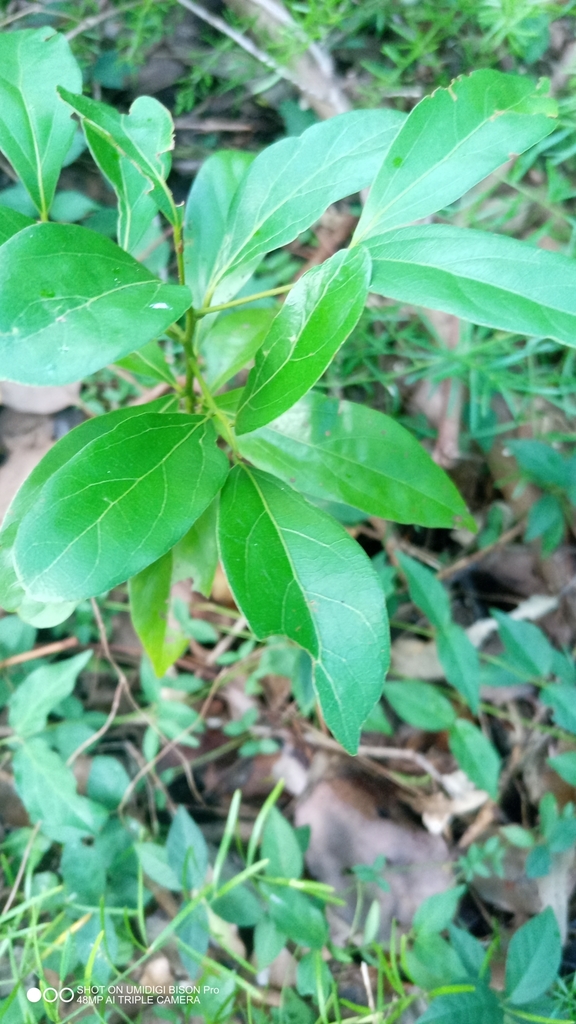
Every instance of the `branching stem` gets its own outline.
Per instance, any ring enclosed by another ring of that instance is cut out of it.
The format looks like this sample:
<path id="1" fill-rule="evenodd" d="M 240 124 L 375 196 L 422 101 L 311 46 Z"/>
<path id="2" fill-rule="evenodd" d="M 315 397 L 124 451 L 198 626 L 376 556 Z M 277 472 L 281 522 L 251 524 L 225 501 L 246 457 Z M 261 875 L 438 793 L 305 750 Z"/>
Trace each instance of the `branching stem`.
<path id="1" fill-rule="evenodd" d="M 280 286 L 247 296 L 239 298 L 223 304 L 203 307 L 195 312 L 196 319 L 199 319 L 209 314 L 226 310 L 258 300 L 265 298 L 272 297 L 289 292 L 294 286 L 294 281 L 292 283 Z"/>

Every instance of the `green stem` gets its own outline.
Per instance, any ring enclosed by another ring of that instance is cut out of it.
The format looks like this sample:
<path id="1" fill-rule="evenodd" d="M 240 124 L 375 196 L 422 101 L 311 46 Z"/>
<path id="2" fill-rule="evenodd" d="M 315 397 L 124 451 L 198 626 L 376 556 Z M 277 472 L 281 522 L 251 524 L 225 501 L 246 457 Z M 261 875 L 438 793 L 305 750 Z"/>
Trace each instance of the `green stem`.
<path id="1" fill-rule="evenodd" d="M 185 284 L 184 251 L 182 231 L 182 226 L 175 221 L 173 229 L 174 246 L 177 260 L 178 278 L 181 285 Z"/>
<path id="2" fill-rule="evenodd" d="M 201 372 L 192 348 L 192 342 L 190 337 L 189 347 L 185 346 L 187 369 L 186 393 L 188 397 L 193 395 L 193 378 L 197 380 L 206 406 L 220 425 L 223 436 L 230 446 L 235 456 L 239 459 L 240 455 L 235 438 L 227 418 L 218 407 L 210 390 Z M 188 379 L 190 373 L 190 386 Z"/>
<path id="3" fill-rule="evenodd" d="M 293 281 L 292 283 L 236 299 L 223 304 L 211 306 L 206 306 L 196 311 L 195 315 L 198 319 L 212 313 L 223 311 L 261 299 L 287 293 L 294 287 Z"/>

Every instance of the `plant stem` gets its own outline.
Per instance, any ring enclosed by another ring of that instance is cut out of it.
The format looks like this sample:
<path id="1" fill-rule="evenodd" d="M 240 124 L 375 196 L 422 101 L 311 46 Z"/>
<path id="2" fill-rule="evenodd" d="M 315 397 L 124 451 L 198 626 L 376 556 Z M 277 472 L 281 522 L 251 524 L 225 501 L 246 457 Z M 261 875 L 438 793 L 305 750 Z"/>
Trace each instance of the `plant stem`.
<path id="1" fill-rule="evenodd" d="M 179 223 L 175 222 L 173 226 L 173 232 L 174 246 L 177 260 L 178 278 L 181 285 L 185 285 L 184 249 L 182 231 L 182 227 Z"/>
<path id="2" fill-rule="evenodd" d="M 187 372 L 186 396 L 193 396 L 193 378 L 197 380 L 206 406 L 218 421 L 221 428 L 222 434 L 230 446 L 235 456 L 240 457 L 235 437 L 231 429 L 227 418 L 218 407 L 210 390 L 202 374 L 192 348 L 192 342 L 190 337 L 189 346 L 185 345 Z M 188 384 L 188 374 L 192 383 Z"/>
<path id="3" fill-rule="evenodd" d="M 198 319 L 212 313 L 223 311 L 261 299 L 287 293 L 294 287 L 293 281 L 292 283 L 236 299 L 224 304 L 203 307 L 195 312 L 196 319 Z"/>

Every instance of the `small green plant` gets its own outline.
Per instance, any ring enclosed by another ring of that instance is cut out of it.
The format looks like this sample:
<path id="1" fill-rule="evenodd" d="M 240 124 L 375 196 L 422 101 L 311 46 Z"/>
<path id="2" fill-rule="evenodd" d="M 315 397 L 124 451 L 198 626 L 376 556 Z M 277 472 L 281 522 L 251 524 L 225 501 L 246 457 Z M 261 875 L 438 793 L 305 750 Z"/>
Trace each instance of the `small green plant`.
<path id="1" fill-rule="evenodd" d="M 320 124 L 253 156 L 236 152 L 217 153 L 206 162 L 195 181 L 185 208 L 177 205 L 167 184 L 174 133 L 169 112 L 156 100 L 140 96 L 126 115 L 81 94 L 81 74 L 64 38 L 43 28 L 2 35 L 0 144 L 36 208 L 40 223 L 7 208 L 1 210 L 0 285 L 0 356 L 3 376 L 29 385 L 71 382 L 125 358 L 168 387 L 166 397 L 92 418 L 72 431 L 49 452 L 13 500 L 0 536 L 0 602 L 29 621 L 48 624 L 64 620 L 78 603 L 128 580 L 133 621 L 158 676 L 181 654 L 189 637 L 167 623 L 171 582 L 192 576 L 197 590 L 209 592 L 219 554 L 232 591 L 256 638 L 284 635 L 309 653 L 317 698 L 328 726 L 347 749 L 355 752 L 363 723 L 381 694 L 390 645 L 383 592 L 367 557 L 339 524 L 313 502 L 342 502 L 383 518 L 429 526 L 474 525 L 453 485 L 405 429 L 378 412 L 312 390 L 360 318 L 369 291 L 442 309 L 490 326 L 550 336 L 570 346 L 576 321 L 573 261 L 506 238 L 437 224 L 409 226 L 450 204 L 505 160 L 539 142 L 554 128 L 554 102 L 528 80 L 481 70 L 422 101 L 407 117 L 393 110 L 356 111 Z M 370 185 L 371 190 L 351 244 L 294 283 L 271 290 L 288 294 L 280 309 L 259 308 L 249 282 L 264 257 L 312 225 L 329 204 Z M 50 220 L 58 176 L 75 134 L 72 112 L 79 118 L 89 149 L 118 196 L 118 244 L 87 228 Z M 162 282 L 132 256 L 156 215 L 166 218 L 173 235 L 178 283 Z M 163 338 L 181 353 L 183 380 L 164 357 Z M 452 728 L 453 745 L 460 742 L 474 726 L 460 719 Z M 241 369 L 255 361 L 244 387 L 225 390 Z M 453 628 L 446 643 L 459 645 Z"/>
<path id="2" fill-rule="evenodd" d="M 516 458 L 523 477 L 537 484 L 545 492 L 532 506 L 529 513 L 526 535 L 527 540 L 541 538 L 542 550 L 545 555 L 552 553 L 563 540 L 566 530 L 566 524 L 574 517 L 576 506 L 576 453 L 567 458 L 550 445 L 542 441 L 530 440 L 516 440 L 508 442 L 508 446 Z"/>

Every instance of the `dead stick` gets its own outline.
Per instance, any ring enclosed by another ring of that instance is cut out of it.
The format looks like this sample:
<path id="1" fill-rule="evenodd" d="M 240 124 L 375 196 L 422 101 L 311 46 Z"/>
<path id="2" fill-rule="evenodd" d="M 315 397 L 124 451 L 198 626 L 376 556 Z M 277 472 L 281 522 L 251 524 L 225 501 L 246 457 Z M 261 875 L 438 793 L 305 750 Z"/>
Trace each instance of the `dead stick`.
<path id="1" fill-rule="evenodd" d="M 0 661 L 0 670 L 8 667 L 53 654 L 56 654 L 79 645 L 79 641 L 76 637 L 72 636 L 60 641 L 55 642 L 38 647 L 26 652 L 9 657 Z"/>

